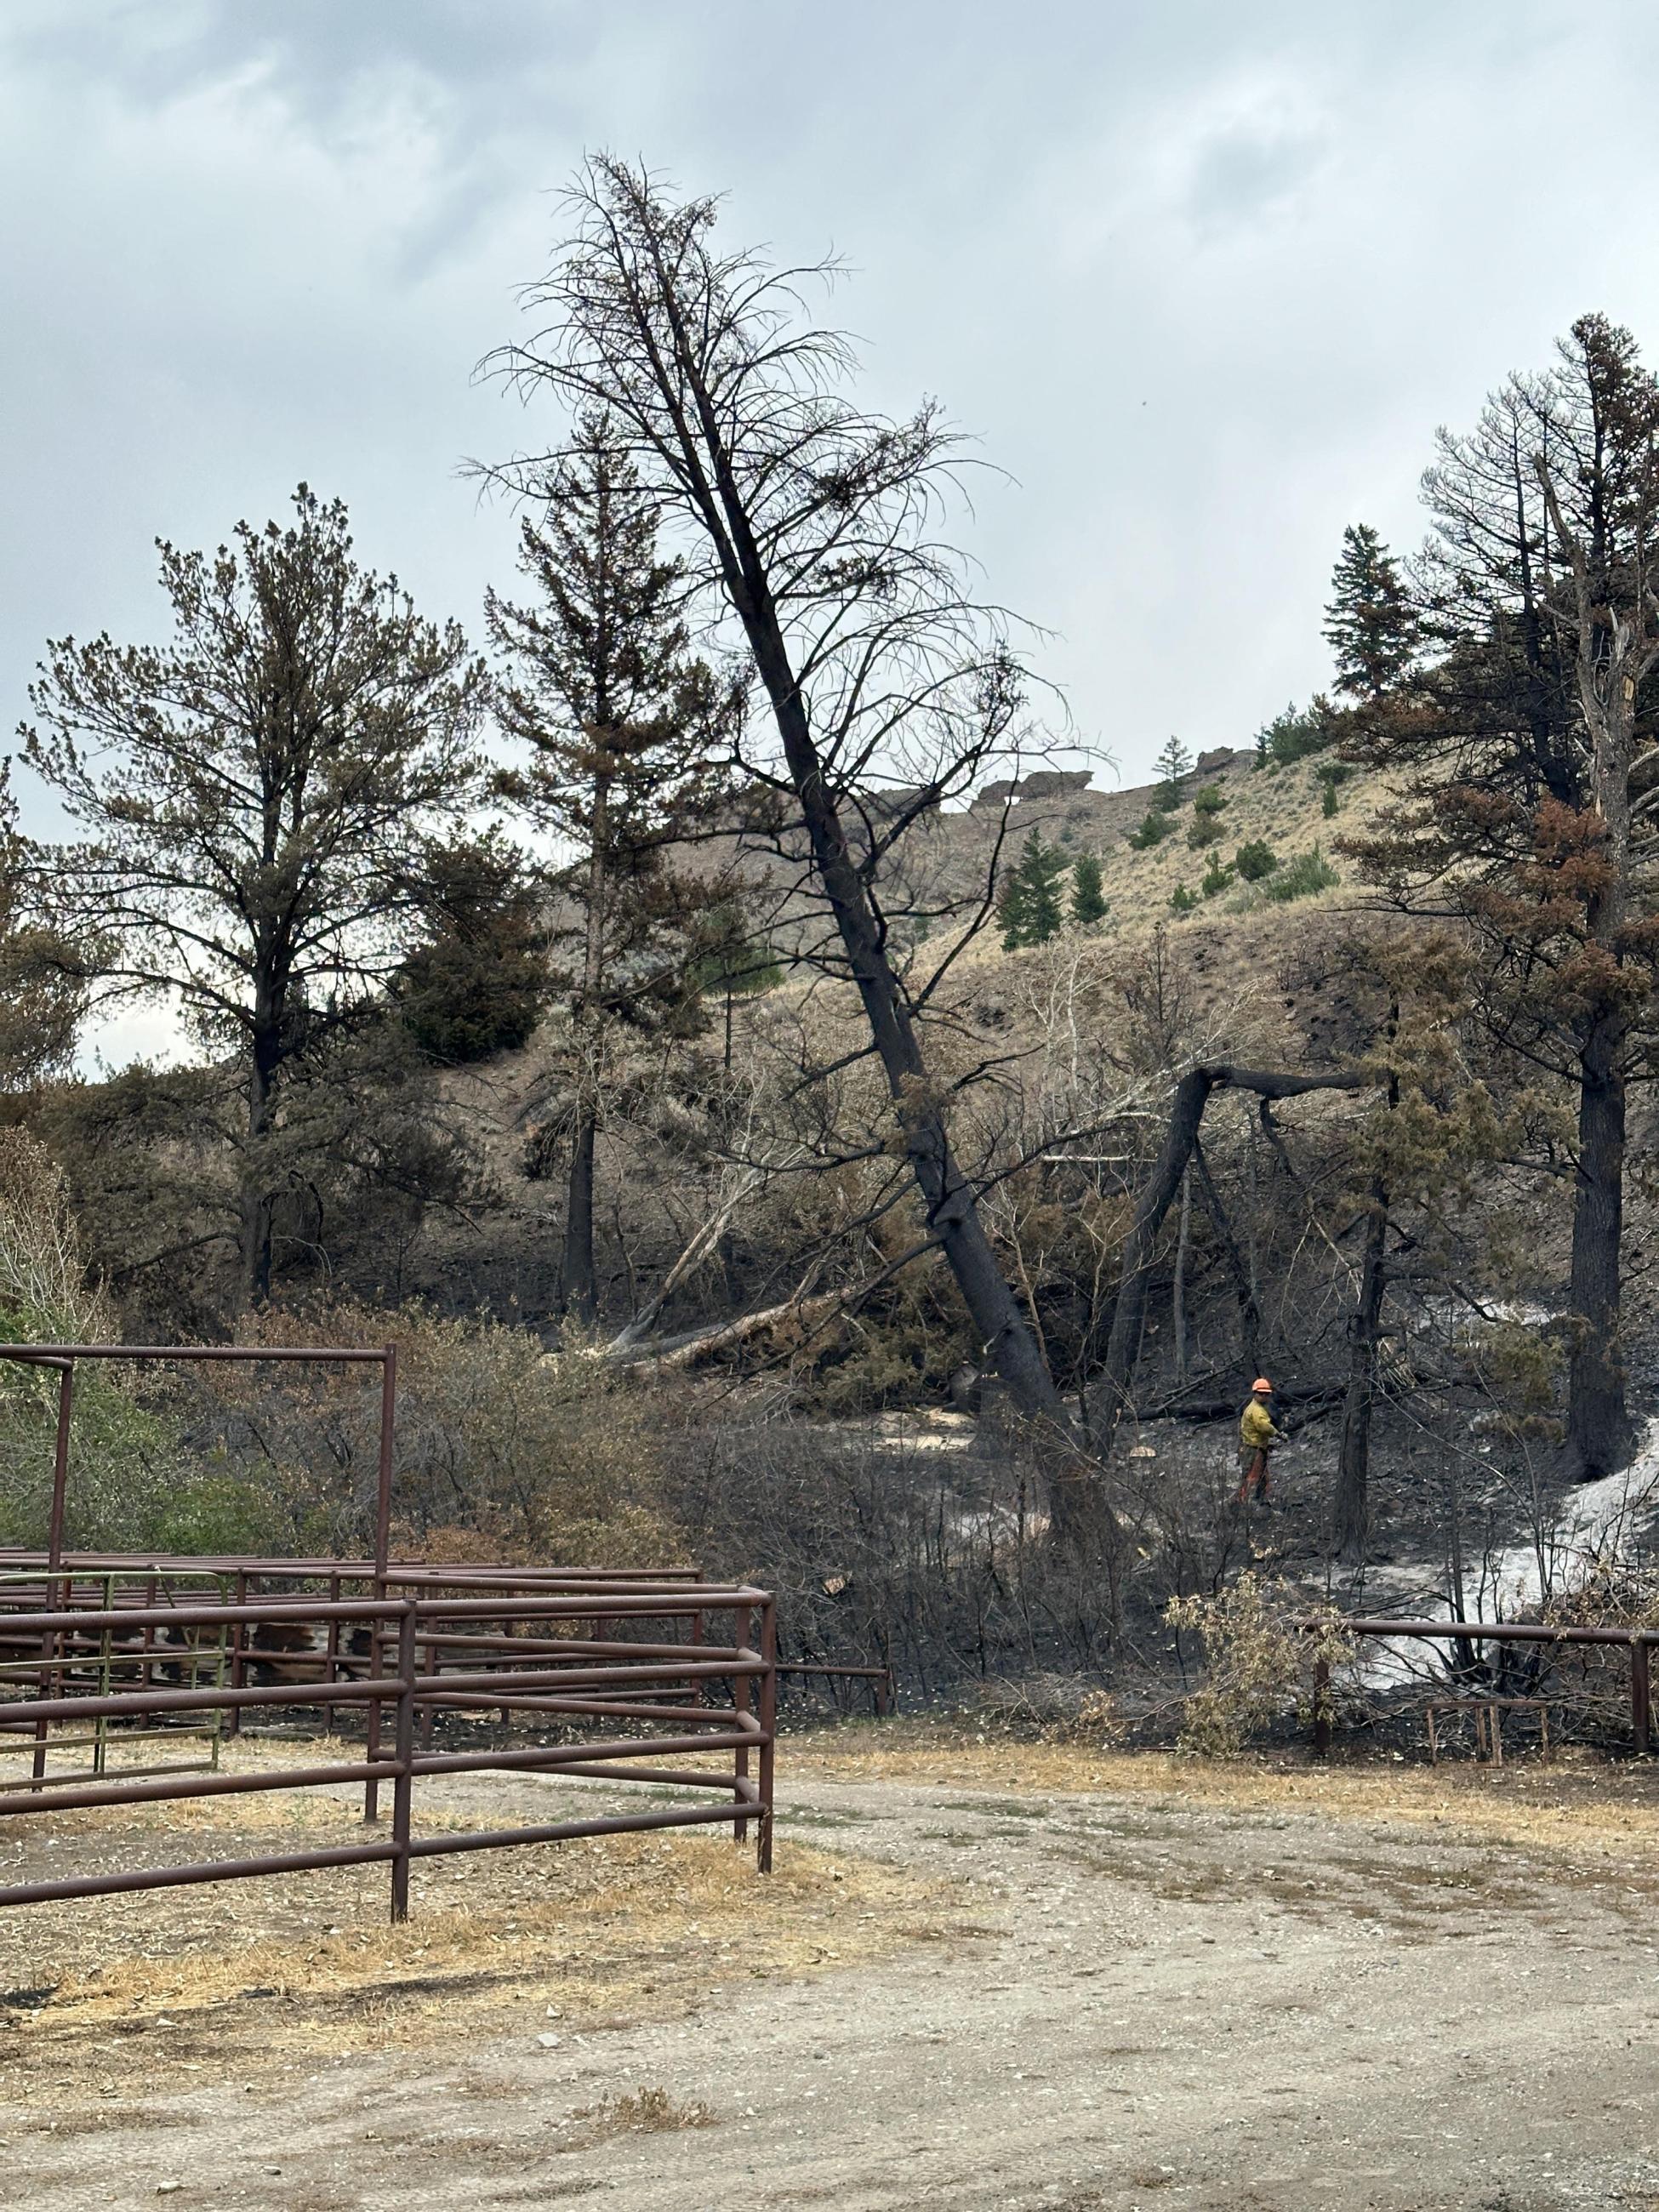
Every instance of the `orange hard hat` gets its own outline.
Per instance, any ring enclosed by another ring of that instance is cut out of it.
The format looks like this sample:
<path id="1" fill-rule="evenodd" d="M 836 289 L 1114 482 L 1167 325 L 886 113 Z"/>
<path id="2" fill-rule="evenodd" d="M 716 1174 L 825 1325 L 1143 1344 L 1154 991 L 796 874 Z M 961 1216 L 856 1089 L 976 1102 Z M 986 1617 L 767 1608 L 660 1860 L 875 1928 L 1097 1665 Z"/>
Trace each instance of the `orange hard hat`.
<path id="1" fill-rule="evenodd" d="M 1252 1385 L 1253 1393 L 1272 1393 L 1273 1386 L 1267 1377 L 1258 1376 Z"/>

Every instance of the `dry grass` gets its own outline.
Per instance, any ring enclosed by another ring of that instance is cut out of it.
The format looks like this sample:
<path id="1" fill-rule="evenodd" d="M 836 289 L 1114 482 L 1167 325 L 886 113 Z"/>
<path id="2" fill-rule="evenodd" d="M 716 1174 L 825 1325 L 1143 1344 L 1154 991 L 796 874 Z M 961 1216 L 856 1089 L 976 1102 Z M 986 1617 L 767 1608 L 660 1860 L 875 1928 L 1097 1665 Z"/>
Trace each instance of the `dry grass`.
<path id="1" fill-rule="evenodd" d="M 572 2118 L 580 2129 L 580 2141 L 584 2147 L 627 2133 L 678 2131 L 700 2129 L 714 2124 L 714 2116 L 709 2106 L 701 2101 L 678 2102 L 664 2088 L 658 2087 L 604 2100 L 596 2106 L 580 2109 Z"/>
<path id="2" fill-rule="evenodd" d="M 385 1867 L 339 1869 L 22 1909 L 9 1916 L 0 1996 L 0 2052 L 33 2094 L 70 2065 L 94 2071 L 100 2054 L 178 2073 L 180 2084 L 251 2074 L 300 2055 L 430 2044 L 479 2033 L 565 2039 L 618 2019 L 676 2014 L 710 1998 L 739 2003 L 747 1983 L 829 1972 L 954 1932 L 951 1894 L 939 1883 L 792 1838 L 765 1879 L 723 1828 L 613 1837 L 416 1862 L 410 1922 L 388 1927 Z M 351 1840 L 362 1835 L 355 1799 L 275 1794 L 56 1820 L 50 1864 L 64 1874 L 112 1864 L 164 1863 Z M 479 1825 L 471 1808 L 421 1820 L 416 1830 Z M 525 1808 L 495 1800 L 493 1820 L 524 1818 Z"/>
<path id="3" fill-rule="evenodd" d="M 1100 1793 L 1150 1801 L 1163 1811 L 1198 1805 L 1238 1812 L 1297 1813 L 1358 1824 L 1389 1821 L 1447 1826 L 1542 1850 L 1603 1857 L 1659 1843 L 1659 1766 L 1615 1766 L 1586 1754 L 1493 1769 L 1377 1763 L 1315 1765 L 1293 1757 L 1209 1759 L 1165 1753 L 1121 1753 L 1059 1743 L 978 1741 L 924 1723 L 796 1739 L 787 1747 L 790 1765 L 823 1774 L 1035 1793 Z"/>

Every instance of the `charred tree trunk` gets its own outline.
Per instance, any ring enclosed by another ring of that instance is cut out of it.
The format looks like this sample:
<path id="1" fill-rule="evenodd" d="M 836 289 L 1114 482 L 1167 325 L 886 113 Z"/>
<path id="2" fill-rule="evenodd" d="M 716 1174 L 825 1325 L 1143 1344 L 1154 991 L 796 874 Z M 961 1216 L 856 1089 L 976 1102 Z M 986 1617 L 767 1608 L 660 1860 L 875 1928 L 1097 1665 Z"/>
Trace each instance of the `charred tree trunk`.
<path id="1" fill-rule="evenodd" d="M 1192 1170 L 1190 1161 L 1182 1177 L 1178 1232 L 1172 1285 L 1171 1311 L 1175 1374 L 1177 1385 L 1185 1384 L 1188 1371 L 1186 1291 L 1190 1237 Z"/>
<path id="2" fill-rule="evenodd" d="M 1371 1184 L 1359 1293 L 1348 1324 L 1350 1353 L 1333 1516 L 1333 1553 L 1344 1565 L 1355 1569 L 1363 1564 L 1369 1534 L 1369 1467 L 1371 1425 L 1381 1319 L 1387 1279 L 1385 1260 L 1389 1197 L 1379 1178 Z"/>
<path id="3" fill-rule="evenodd" d="M 1087 1453 L 988 1239 L 973 1188 L 959 1170 L 904 995 L 863 876 L 852 854 L 811 729 L 765 568 L 742 495 L 726 462 L 723 428 L 699 380 L 693 392 L 703 440 L 716 471 L 715 483 L 698 487 L 721 559 L 723 582 L 744 629 L 773 714 L 819 884 L 832 915 L 902 1131 L 904 1149 L 924 1204 L 927 1229 L 936 1237 L 980 1340 L 980 1356 L 993 1363 L 1017 1406 L 1049 1439 L 1053 1526 L 1062 1540 L 1076 1543 L 1098 1530 L 1106 1514 L 1095 1463 Z"/>
<path id="4" fill-rule="evenodd" d="M 1591 1032 L 1582 1057 L 1571 1272 L 1573 1333 L 1569 1363 L 1567 1449 L 1571 1471 L 1578 1480 L 1591 1480 L 1616 1470 L 1626 1459 L 1632 1441 L 1620 1339 L 1620 1261 L 1622 1224 L 1622 1177 L 1626 1137 L 1626 1085 L 1621 1065 L 1624 1024 L 1606 1014 Z"/>
<path id="5" fill-rule="evenodd" d="M 1197 1066 L 1188 1071 L 1177 1084 L 1162 1147 L 1139 1197 L 1123 1249 L 1119 1290 L 1108 1342 L 1104 1373 L 1109 1392 L 1109 1417 L 1114 1427 L 1125 1413 L 1132 1413 L 1131 1388 L 1140 1342 L 1152 1263 L 1162 1224 L 1182 1182 L 1194 1151 L 1210 1093 L 1228 1071 Z"/>
<path id="6" fill-rule="evenodd" d="M 566 1220 L 562 1254 L 562 1291 L 566 1310 L 585 1323 L 592 1323 L 596 1314 L 593 1215 L 596 1123 L 590 1108 L 585 1101 L 579 1111 L 568 1182 Z"/>
<path id="7" fill-rule="evenodd" d="M 1231 1224 L 1213 1181 L 1201 1143 L 1194 1141 L 1194 1158 L 1206 1207 L 1219 1242 L 1234 1287 L 1238 1310 L 1241 1361 L 1252 1377 L 1262 1371 L 1261 1317 L 1251 1272 L 1233 1231 Z"/>
<path id="8" fill-rule="evenodd" d="M 610 780 L 603 772 L 597 772 L 593 781 L 582 985 L 574 1026 L 577 1048 L 577 1115 L 568 1180 L 562 1262 L 562 1291 L 566 1310 L 585 1323 L 592 1323 L 597 1311 L 593 1218 L 595 1145 L 599 1112 L 601 998 L 605 978 L 605 908 L 610 821 Z"/>
<path id="9" fill-rule="evenodd" d="M 270 990 L 261 988 L 257 998 L 250 1058 L 247 1137 L 240 1192 L 240 1307 L 261 1304 L 269 1298 L 272 1280 L 274 1200 L 267 1155 L 273 1120 L 275 1092 L 282 1059 L 282 1018 Z"/>
<path id="10" fill-rule="evenodd" d="M 1567 1453 L 1571 1471 L 1583 1480 L 1613 1472 L 1626 1461 L 1632 1440 L 1620 1339 L 1623 1164 L 1626 1138 L 1625 1059 L 1631 1021 L 1618 995 L 1633 877 L 1632 763 L 1644 748 L 1637 719 L 1640 687 L 1659 656 L 1653 593 L 1642 577 L 1641 558 L 1654 518 L 1650 507 L 1638 522 L 1638 588 L 1633 605 L 1622 610 L 1612 605 L 1607 548 L 1600 539 L 1604 511 L 1588 542 L 1567 526 L 1547 462 L 1540 456 L 1534 462 L 1551 519 L 1571 568 L 1578 698 L 1589 741 L 1589 778 L 1594 809 L 1604 834 L 1605 879 L 1589 901 L 1588 936 L 1614 975 L 1579 1049 L 1578 1139 L 1571 1276 L 1574 1338 L 1570 1357 Z M 1651 498 L 1652 429 L 1649 424 L 1646 470 Z"/>

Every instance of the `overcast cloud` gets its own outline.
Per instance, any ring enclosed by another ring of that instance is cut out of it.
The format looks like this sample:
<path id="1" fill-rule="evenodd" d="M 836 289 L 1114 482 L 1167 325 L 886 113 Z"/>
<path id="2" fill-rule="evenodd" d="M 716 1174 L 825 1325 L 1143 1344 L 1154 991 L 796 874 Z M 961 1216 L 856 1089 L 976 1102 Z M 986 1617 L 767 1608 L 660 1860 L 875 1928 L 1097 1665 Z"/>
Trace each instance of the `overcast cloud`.
<path id="1" fill-rule="evenodd" d="M 1401 544 L 1419 534 L 1415 487 L 1437 422 L 1464 423 L 1508 368 L 1540 364 L 1572 316 L 1594 306 L 1656 337 L 1659 12 L 1642 0 L 1583 7 L 1504 0 L 1121 5 L 1104 0 L 3 0 L 0 18 L 0 710 L 9 729 L 47 635 L 160 633 L 152 539 L 214 544 L 238 517 L 278 514 L 298 478 L 349 500 L 365 557 L 404 576 L 425 611 L 477 627 L 483 586 L 509 573 L 512 522 L 458 473 L 465 454 L 504 453 L 526 433 L 512 404 L 470 380 L 477 359 L 515 331 L 514 288 L 545 266 L 557 187 L 589 146 L 641 154 L 689 189 L 728 191 L 730 232 L 797 258 L 836 247 L 854 269 L 837 312 L 867 340 L 872 394 L 897 409 L 933 392 L 1014 481 L 982 486 L 969 541 L 995 596 L 1051 629 L 1044 670 L 1066 689 L 1078 730 L 1136 780 L 1171 730 L 1194 745 L 1243 742 L 1269 714 L 1327 680 L 1320 608 L 1343 525 L 1365 518 Z"/>

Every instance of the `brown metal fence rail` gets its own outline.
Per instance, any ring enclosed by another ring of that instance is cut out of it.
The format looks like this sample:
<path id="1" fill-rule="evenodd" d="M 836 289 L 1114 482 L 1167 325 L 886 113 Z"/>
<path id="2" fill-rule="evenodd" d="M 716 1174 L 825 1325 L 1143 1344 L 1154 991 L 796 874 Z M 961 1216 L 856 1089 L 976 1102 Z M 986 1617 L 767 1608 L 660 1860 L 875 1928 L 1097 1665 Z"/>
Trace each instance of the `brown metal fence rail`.
<path id="1" fill-rule="evenodd" d="M 171 1725 L 285 1709 L 385 1711 L 392 1719 L 390 1747 L 366 1725 L 362 1754 L 246 1772 L 125 1770 L 112 1758 L 93 1777 L 40 1772 L 0 1796 L 0 1819 L 276 1790 L 390 1787 L 390 1833 L 332 1848 L 17 1884 L 0 1889 L 1 1906 L 336 1866 L 387 1863 L 393 1921 L 407 1917 L 410 1863 L 420 1857 L 603 1834 L 726 1822 L 740 1843 L 754 1820 L 758 1869 L 770 1870 L 776 1701 L 775 1609 L 770 1594 L 744 1586 L 719 1589 L 679 1577 L 422 1567 L 368 1574 L 337 1562 L 236 1563 L 250 1581 L 325 1575 L 332 1593 L 222 1603 L 142 1601 L 159 1562 L 100 1560 L 59 1557 L 40 1578 L 70 1600 L 30 1607 L 21 1577 L 0 1597 L 0 1649 L 25 1656 L 47 1679 L 33 1696 L 0 1702 L 0 1731 L 49 1730 L 54 1723 L 131 1726 L 143 1740 Z M 513 1827 L 416 1832 L 417 1785 L 422 1778 L 489 1771 L 538 1773 L 649 1787 L 685 1802 Z M 560 1740 L 507 1747 L 431 1748 L 435 1716 L 520 1716 Z M 204 1639 L 236 1662 L 205 1680 L 194 1656 Z M 95 1649 L 97 1678 L 76 1676 L 77 1660 Z M 72 1601 L 106 1591 L 117 1576 L 117 1603 Z M 354 1578 L 368 1583 L 363 1595 L 338 1594 Z"/>
<path id="2" fill-rule="evenodd" d="M 1659 1630 L 1457 1619 L 1437 1620 L 1337 1617 L 1310 1618 L 1298 1624 L 1304 1632 L 1334 1632 L 1357 1642 L 1363 1639 L 1419 1641 L 1460 1648 L 1466 1653 L 1486 1643 L 1553 1647 L 1589 1645 L 1625 1649 L 1629 1658 L 1629 1698 L 1632 1744 L 1637 1754 L 1647 1755 L 1651 1748 L 1651 1650 L 1659 1641 Z M 1329 1662 L 1322 1658 L 1316 1661 L 1312 1731 L 1313 1748 L 1321 1754 L 1328 1750 L 1332 1734 Z M 1494 1701 L 1474 1686 L 1467 1692 L 1474 1703 L 1489 1705 Z"/>

